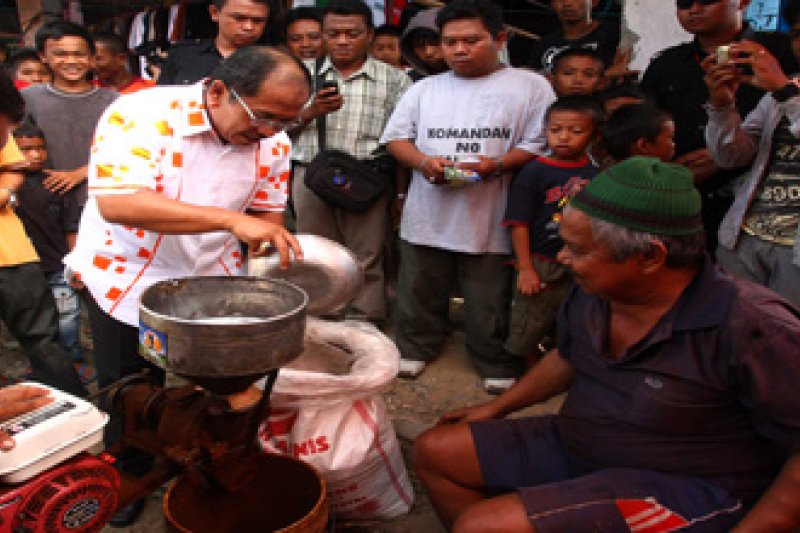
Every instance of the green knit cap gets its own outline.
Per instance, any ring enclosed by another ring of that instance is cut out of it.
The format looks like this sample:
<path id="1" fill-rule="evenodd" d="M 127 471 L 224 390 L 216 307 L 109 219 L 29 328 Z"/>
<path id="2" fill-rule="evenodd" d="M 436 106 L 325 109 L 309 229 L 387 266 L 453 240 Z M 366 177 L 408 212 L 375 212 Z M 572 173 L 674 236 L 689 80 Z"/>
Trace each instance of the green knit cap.
<path id="1" fill-rule="evenodd" d="M 692 173 L 683 166 L 662 162 L 654 157 L 632 157 L 617 164 L 600 173 L 573 198 L 569 205 L 593 217 L 636 231 L 660 235 L 688 235 L 702 232 L 700 195 L 694 186 Z"/>

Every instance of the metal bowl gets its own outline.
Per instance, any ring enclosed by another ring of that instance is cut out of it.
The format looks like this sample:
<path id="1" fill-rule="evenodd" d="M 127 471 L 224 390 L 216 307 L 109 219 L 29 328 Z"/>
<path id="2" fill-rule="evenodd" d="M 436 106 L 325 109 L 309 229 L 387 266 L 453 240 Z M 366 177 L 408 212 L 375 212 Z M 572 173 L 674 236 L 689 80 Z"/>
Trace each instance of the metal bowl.
<path id="1" fill-rule="evenodd" d="M 144 291 L 139 302 L 140 318 L 140 354 L 161 367 L 189 378 L 228 378 L 250 376 L 260 376 L 295 359 L 303 350 L 307 296 L 302 289 L 286 281 L 243 277 L 220 276 L 173 279 L 156 283 Z"/>
<path id="2" fill-rule="evenodd" d="M 248 274 L 251 276 L 281 279 L 291 282 L 305 290 L 309 298 L 307 309 L 308 313 L 316 315 L 332 314 L 340 311 L 354 299 L 363 282 L 364 275 L 362 266 L 354 254 L 345 247 L 324 237 L 308 234 L 297 234 L 297 238 L 303 251 L 303 260 L 293 261 L 289 269 L 281 269 L 278 254 L 259 257 L 251 257 L 248 262 Z"/>

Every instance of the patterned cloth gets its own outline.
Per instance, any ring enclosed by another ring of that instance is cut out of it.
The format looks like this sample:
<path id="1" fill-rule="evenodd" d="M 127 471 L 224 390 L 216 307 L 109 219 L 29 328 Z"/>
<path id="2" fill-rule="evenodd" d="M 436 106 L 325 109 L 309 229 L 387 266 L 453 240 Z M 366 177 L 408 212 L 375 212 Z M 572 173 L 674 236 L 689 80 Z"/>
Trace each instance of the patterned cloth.
<path id="1" fill-rule="evenodd" d="M 401 96 L 411 84 L 409 77 L 402 71 L 369 57 L 357 72 L 344 79 L 327 57 L 320 71 L 325 81 L 337 81 L 345 102 L 339 110 L 326 116 L 326 148 L 342 150 L 359 159 L 371 158 L 379 145 L 379 140 L 384 127 Z M 302 132 L 296 144 L 296 151 L 292 158 L 305 163 L 310 162 L 319 151 L 317 137 L 316 121 L 311 121 Z M 315 63 L 312 59 L 305 62 L 309 71 L 314 75 Z"/>
<path id="2" fill-rule="evenodd" d="M 159 87 L 120 98 L 108 109 L 99 122 L 89 164 L 89 200 L 82 217 L 77 246 L 65 259 L 67 266 L 79 274 L 101 308 L 114 318 L 134 326 L 138 324 L 137 300 L 141 292 L 155 282 L 171 277 L 213 275 L 236 275 L 242 272 L 242 257 L 237 239 L 231 233 L 219 232 L 185 235 L 169 235 L 108 223 L 99 215 L 96 196 L 135 193 L 146 188 L 187 204 L 218 207 L 241 212 L 248 210 L 282 212 L 285 206 L 290 168 L 291 141 L 283 132 L 256 145 L 239 146 L 223 143 L 214 132 L 204 109 L 202 82 L 188 87 Z"/>

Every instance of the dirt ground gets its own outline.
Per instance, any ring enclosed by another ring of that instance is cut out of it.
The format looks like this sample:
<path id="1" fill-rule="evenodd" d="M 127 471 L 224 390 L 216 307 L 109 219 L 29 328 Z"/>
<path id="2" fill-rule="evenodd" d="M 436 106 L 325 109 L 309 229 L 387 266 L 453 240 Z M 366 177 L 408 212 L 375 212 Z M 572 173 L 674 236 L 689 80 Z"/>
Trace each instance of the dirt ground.
<path id="1" fill-rule="evenodd" d="M 414 437 L 431 425 L 444 413 L 455 408 L 486 401 L 489 397 L 480 386 L 480 381 L 468 361 L 464 346 L 464 336 L 458 325 L 458 308 L 453 312 L 456 326 L 440 357 L 428 366 L 423 374 L 416 380 L 395 379 L 383 396 L 397 433 L 414 488 L 415 500 L 413 508 L 409 514 L 390 521 L 361 524 L 337 524 L 336 531 L 359 533 L 439 533 L 444 531 L 437 518 L 428 499 L 411 466 L 410 450 Z M 104 532 L 158 533 L 166 530 L 162 510 L 162 492 L 150 494 L 144 513 L 137 523 L 129 528 L 115 529 L 106 526 Z M 9 374 L 18 375 L 24 371 L 26 365 L 24 357 L 18 349 L 0 345 L 0 369 Z M 555 412 L 562 400 L 557 398 L 550 402 L 532 407 L 519 414 L 534 414 Z M 84 343 L 90 345 L 90 339 L 84 338 Z"/>

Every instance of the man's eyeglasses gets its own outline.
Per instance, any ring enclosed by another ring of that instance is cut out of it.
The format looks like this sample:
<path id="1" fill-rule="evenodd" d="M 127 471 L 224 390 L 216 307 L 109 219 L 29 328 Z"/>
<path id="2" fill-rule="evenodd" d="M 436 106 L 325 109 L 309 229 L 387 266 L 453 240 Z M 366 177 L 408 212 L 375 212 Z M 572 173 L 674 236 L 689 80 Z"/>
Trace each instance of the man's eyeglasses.
<path id="1" fill-rule="evenodd" d="M 256 116 L 254 113 L 239 95 L 233 87 L 229 87 L 230 93 L 239 104 L 248 116 L 253 126 L 257 128 L 274 129 L 280 131 L 289 130 L 297 127 L 301 125 L 300 120 L 282 120 Z"/>
<path id="2" fill-rule="evenodd" d="M 719 2 L 721 0 L 676 0 L 676 4 L 678 9 L 685 10 L 690 8 L 696 3 L 705 6 L 711 5 Z"/>

